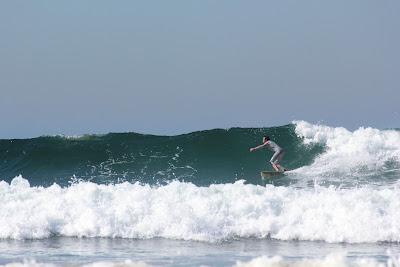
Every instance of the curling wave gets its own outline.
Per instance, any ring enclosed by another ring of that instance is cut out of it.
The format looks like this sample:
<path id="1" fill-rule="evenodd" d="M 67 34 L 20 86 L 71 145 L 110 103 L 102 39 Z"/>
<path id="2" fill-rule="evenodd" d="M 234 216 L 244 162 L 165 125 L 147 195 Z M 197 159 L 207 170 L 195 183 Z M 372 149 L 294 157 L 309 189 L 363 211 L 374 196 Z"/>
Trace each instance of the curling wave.
<path id="1" fill-rule="evenodd" d="M 92 135 L 77 137 L 67 137 L 59 136 L 17 140 L 0 140 L 0 179 L 9 182 L 20 174 L 29 179 L 30 184 L 38 186 L 49 186 L 54 183 L 67 187 L 71 181 L 89 181 L 99 184 L 120 183 L 125 181 L 146 183 L 151 185 L 166 184 L 173 180 L 190 182 L 202 187 L 220 183 L 232 183 L 241 179 L 257 185 L 259 178 L 259 171 L 270 168 L 268 163 L 271 153 L 266 151 L 248 152 L 249 147 L 259 144 L 263 135 L 268 135 L 287 150 L 282 164 L 287 168 L 296 170 L 289 174 L 289 180 L 281 184 L 287 186 L 298 181 L 302 182 L 319 181 L 337 185 L 342 183 L 351 186 L 375 183 L 382 184 L 395 182 L 400 176 L 400 130 L 381 130 L 370 128 L 360 128 L 352 132 L 341 127 L 332 127 L 311 124 L 303 121 L 297 121 L 292 124 L 278 127 L 262 128 L 238 128 L 209 130 L 174 136 L 159 136 L 130 133 L 109 134 L 100 136 Z"/>

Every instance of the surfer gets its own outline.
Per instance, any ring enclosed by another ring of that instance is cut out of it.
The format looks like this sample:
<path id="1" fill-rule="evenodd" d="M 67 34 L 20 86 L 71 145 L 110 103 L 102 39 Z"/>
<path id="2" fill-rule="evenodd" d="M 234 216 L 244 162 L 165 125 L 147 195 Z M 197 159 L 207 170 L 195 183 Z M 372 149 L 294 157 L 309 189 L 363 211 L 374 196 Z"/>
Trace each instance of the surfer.
<path id="1" fill-rule="evenodd" d="M 286 171 L 286 169 L 282 167 L 279 163 L 280 163 L 280 161 L 284 155 L 284 150 L 277 144 L 271 140 L 268 136 L 264 136 L 263 139 L 263 143 L 260 145 L 253 148 L 250 148 L 250 152 L 252 152 L 256 150 L 264 147 L 268 147 L 270 150 L 274 152 L 273 156 L 270 160 L 270 162 L 275 171 L 279 172 L 280 171 Z"/>

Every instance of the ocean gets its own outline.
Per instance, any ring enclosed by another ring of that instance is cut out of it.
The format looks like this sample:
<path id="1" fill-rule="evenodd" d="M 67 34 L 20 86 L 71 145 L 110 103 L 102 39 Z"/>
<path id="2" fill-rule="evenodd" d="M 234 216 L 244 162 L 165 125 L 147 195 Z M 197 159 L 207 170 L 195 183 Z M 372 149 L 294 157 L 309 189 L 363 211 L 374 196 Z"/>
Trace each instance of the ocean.
<path id="1" fill-rule="evenodd" d="M 173 136 L 162 136 L 134 133 L 113 133 L 102 135 L 64 136 L 45 136 L 29 139 L 0 140 L 0 265 L 13 266 L 230 266 L 400 266 L 400 130 L 364 127 L 351 131 L 344 128 L 313 124 L 303 121 L 296 121 L 279 127 L 214 129 Z M 267 135 L 286 150 L 281 164 L 290 170 L 283 175 L 264 180 L 260 176 L 261 170 L 272 170 L 268 161 L 273 153 L 263 149 L 250 153 L 249 148 L 260 144 L 263 135 Z"/>

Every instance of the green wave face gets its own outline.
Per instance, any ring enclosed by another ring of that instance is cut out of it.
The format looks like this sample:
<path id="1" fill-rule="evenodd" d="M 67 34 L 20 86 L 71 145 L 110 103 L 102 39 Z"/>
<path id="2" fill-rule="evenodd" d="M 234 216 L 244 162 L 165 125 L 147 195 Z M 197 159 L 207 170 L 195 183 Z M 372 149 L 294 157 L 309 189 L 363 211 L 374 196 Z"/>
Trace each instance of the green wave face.
<path id="1" fill-rule="evenodd" d="M 241 179 L 257 183 L 260 170 L 272 170 L 268 161 L 272 155 L 271 151 L 263 149 L 250 153 L 248 149 L 261 143 L 263 134 L 268 136 L 286 150 L 282 163 L 286 168 L 293 169 L 310 164 L 324 149 L 324 145 L 316 144 L 304 145 L 301 138 L 295 134 L 295 125 L 291 124 L 286 126 L 267 128 L 246 128 L 216 129 L 175 136 L 158 136 L 133 133 L 113 133 L 101 136 L 90 135 L 76 138 L 56 137 L 41 137 L 32 139 L 16 140 L 0 140 L 0 179 L 8 182 L 17 175 L 21 174 L 29 179 L 32 185 L 41 185 L 46 186 L 55 183 L 66 186 L 72 181 L 81 180 L 99 183 L 117 183 L 125 181 L 153 184 L 162 184 L 175 179 L 201 185 L 232 182 Z"/>

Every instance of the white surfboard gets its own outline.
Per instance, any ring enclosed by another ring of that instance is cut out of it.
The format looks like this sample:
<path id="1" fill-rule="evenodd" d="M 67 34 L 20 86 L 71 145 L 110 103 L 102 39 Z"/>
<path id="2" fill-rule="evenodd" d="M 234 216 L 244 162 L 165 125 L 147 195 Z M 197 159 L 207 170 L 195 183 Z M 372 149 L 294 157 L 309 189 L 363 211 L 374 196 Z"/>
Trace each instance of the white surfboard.
<path id="1" fill-rule="evenodd" d="M 269 179 L 274 177 L 283 175 L 284 173 L 284 171 L 278 171 L 280 172 L 274 171 L 261 171 L 261 173 L 260 173 L 262 178 L 265 179 Z"/>

